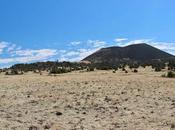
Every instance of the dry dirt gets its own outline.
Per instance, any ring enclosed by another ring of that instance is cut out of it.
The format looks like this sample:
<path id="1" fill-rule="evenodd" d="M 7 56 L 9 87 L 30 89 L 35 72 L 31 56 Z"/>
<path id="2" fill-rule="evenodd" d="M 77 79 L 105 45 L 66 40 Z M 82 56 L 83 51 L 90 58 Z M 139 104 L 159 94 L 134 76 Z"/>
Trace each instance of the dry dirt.
<path id="1" fill-rule="evenodd" d="M 94 72 L 83 72 L 85 73 L 76 72 L 54 76 L 49 76 L 45 73 L 42 75 L 29 73 L 27 74 L 15 76 L 8 76 L 0 73 L 0 130 L 43 130 L 47 129 L 54 130 L 175 130 L 175 79 L 164 78 L 160 76 L 163 72 L 159 73 L 148 71 L 139 71 L 139 73 L 130 73 L 126 74 L 120 71 L 113 73 L 110 71 L 96 71 Z"/>

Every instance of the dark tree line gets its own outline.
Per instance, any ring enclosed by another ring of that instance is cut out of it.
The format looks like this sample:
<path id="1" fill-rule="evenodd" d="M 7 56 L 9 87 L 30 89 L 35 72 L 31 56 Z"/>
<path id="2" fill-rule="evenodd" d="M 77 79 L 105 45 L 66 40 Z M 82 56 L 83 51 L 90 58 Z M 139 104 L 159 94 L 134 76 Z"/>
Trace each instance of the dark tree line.
<path id="1" fill-rule="evenodd" d="M 27 72 L 31 71 L 40 73 L 42 71 L 46 71 L 52 74 L 54 74 L 67 73 L 72 71 L 81 70 L 94 71 L 94 69 L 101 70 L 112 70 L 117 71 L 115 70 L 121 69 L 125 71 L 125 67 L 128 66 L 129 66 L 130 69 L 133 69 L 133 72 L 137 72 L 136 69 L 140 66 L 144 67 L 148 66 L 152 66 L 153 69 L 155 69 L 155 71 L 160 71 L 166 67 L 168 67 L 168 69 L 174 71 L 175 69 L 175 59 L 170 58 L 170 59 L 153 60 L 149 61 L 142 62 L 129 60 L 127 61 L 120 61 L 113 63 L 104 62 L 102 63 L 94 63 L 76 62 L 69 62 L 63 61 L 65 62 L 52 61 L 44 62 L 40 62 L 25 64 L 18 64 L 14 65 L 7 69 L 1 69 L 0 72 L 5 72 L 13 74 L 23 74 L 23 72 Z M 10 69 L 10 73 L 9 71 Z"/>

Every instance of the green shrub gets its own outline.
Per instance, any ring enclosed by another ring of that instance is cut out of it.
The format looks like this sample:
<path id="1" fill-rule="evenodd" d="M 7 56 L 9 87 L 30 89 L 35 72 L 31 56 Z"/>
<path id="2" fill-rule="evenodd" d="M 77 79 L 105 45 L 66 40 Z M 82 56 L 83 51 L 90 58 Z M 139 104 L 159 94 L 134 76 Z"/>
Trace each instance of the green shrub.
<path id="1" fill-rule="evenodd" d="M 161 70 L 161 68 L 160 67 L 156 67 L 155 70 L 155 72 L 160 72 Z"/>
<path id="2" fill-rule="evenodd" d="M 126 71 L 126 69 L 124 68 L 122 68 L 122 71 Z"/>
<path id="3" fill-rule="evenodd" d="M 18 75 L 20 73 L 16 70 L 13 70 L 12 68 L 11 73 L 13 75 Z"/>
<path id="4" fill-rule="evenodd" d="M 71 71 L 65 68 L 63 68 L 53 67 L 50 72 L 50 74 L 59 74 L 71 72 Z"/>
<path id="5" fill-rule="evenodd" d="M 13 69 L 9 71 L 7 71 L 6 70 L 5 75 L 21 75 L 25 73 L 22 71 L 20 71 Z"/>
<path id="6" fill-rule="evenodd" d="M 174 73 L 171 71 L 170 70 L 167 74 L 168 79 L 169 78 L 171 78 L 175 77 L 175 73 Z"/>
<path id="7" fill-rule="evenodd" d="M 9 75 L 9 72 L 7 71 L 6 70 L 5 75 Z"/>
<path id="8" fill-rule="evenodd" d="M 88 73 L 90 71 L 94 71 L 95 70 L 94 67 L 88 67 L 87 69 Z"/>
<path id="9" fill-rule="evenodd" d="M 136 69 L 135 68 L 133 72 L 136 73 L 139 71 Z"/>

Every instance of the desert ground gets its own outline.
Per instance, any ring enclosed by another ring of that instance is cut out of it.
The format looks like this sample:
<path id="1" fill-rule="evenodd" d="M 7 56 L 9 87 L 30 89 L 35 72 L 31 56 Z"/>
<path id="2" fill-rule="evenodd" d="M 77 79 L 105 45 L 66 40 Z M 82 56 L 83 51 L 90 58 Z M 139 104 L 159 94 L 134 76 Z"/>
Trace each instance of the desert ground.
<path id="1" fill-rule="evenodd" d="M 0 130 L 57 130 L 175 130 L 175 79 L 160 77 L 165 72 L 153 72 L 152 70 L 140 69 L 138 73 L 129 72 L 127 74 L 119 70 L 115 74 L 111 71 L 78 72 L 73 72 L 65 74 L 61 74 L 56 76 L 51 76 L 46 73 L 41 75 L 32 73 L 32 72 L 22 75 L 8 75 L 0 74 Z"/>

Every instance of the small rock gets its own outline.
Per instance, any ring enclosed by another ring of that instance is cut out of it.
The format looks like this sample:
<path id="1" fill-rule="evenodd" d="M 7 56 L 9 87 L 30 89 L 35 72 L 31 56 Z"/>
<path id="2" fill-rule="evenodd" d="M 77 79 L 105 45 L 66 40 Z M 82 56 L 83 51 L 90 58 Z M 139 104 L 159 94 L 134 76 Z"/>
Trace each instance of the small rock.
<path id="1" fill-rule="evenodd" d="M 22 114 L 18 114 L 17 117 L 22 117 Z"/>
<path id="2" fill-rule="evenodd" d="M 171 128 L 175 128 L 175 124 L 171 124 Z"/>
<path id="3" fill-rule="evenodd" d="M 38 127 L 34 126 L 30 126 L 29 129 L 30 130 L 38 130 Z"/>
<path id="4" fill-rule="evenodd" d="M 87 113 L 85 112 L 81 113 L 85 115 Z"/>
<path id="5" fill-rule="evenodd" d="M 56 112 L 57 117 L 58 116 L 61 116 L 63 114 L 60 112 Z"/>
<path id="6" fill-rule="evenodd" d="M 43 128 L 46 129 L 50 129 L 52 127 L 48 124 L 46 124 L 46 126 L 45 124 Z"/>

